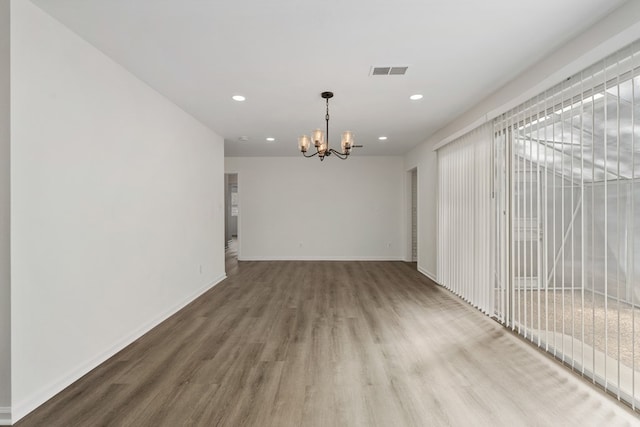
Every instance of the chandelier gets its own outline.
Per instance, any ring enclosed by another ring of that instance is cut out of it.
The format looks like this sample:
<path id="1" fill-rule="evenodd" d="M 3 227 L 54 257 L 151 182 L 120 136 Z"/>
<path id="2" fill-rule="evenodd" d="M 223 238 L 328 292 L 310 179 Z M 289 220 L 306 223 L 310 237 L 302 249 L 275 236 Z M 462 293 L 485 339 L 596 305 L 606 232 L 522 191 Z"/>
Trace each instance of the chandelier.
<path id="1" fill-rule="evenodd" d="M 318 155 L 321 161 L 327 156 L 334 154 L 341 159 L 346 159 L 350 154 L 352 149 L 358 147 L 362 147 L 362 145 L 355 145 L 352 131 L 346 131 L 342 133 L 341 148 L 341 152 L 329 147 L 329 99 L 334 96 L 333 92 L 327 91 L 321 93 L 321 97 L 326 100 L 326 113 L 325 117 L 326 125 L 326 133 L 319 129 L 313 130 L 311 139 L 306 134 L 298 138 L 298 145 L 299 149 L 305 157 L 311 157 Z M 311 145 L 311 140 L 313 140 L 313 144 L 316 149 L 315 153 L 308 155 L 307 152 Z"/>

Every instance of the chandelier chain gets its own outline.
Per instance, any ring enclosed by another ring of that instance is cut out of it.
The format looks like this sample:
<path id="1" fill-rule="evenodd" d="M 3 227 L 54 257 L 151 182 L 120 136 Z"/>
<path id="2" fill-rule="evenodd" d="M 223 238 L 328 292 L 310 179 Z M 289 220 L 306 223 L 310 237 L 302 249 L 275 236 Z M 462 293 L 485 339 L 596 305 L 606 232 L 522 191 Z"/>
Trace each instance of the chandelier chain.
<path id="1" fill-rule="evenodd" d="M 327 98 L 326 101 L 326 114 L 325 118 L 326 122 L 326 142 L 328 148 L 329 142 L 329 117 L 330 119 L 329 112 L 329 98 Z"/>

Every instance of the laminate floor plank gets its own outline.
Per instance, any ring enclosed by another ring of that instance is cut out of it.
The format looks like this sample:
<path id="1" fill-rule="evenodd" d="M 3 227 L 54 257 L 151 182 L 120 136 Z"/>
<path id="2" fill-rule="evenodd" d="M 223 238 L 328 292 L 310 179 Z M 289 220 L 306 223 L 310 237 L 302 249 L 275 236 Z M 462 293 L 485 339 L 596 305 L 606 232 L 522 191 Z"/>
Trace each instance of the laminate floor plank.
<path id="1" fill-rule="evenodd" d="M 302 261 L 262 262 L 226 262 L 228 278 L 21 420 L 16 427 L 175 426 L 257 426 L 262 427 L 325 426 L 627 426 L 640 425 L 637 415 L 416 271 L 414 264 L 398 262 L 308 262 Z"/>

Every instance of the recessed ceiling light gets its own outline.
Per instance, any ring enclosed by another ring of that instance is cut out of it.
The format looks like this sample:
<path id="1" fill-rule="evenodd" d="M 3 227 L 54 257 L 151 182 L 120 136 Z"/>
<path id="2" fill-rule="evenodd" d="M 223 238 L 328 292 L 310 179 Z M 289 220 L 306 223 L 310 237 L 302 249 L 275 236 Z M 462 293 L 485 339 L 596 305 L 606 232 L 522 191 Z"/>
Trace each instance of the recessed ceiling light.
<path id="1" fill-rule="evenodd" d="M 236 101 L 245 101 L 246 98 L 244 96 L 240 95 L 236 95 L 232 96 L 232 99 Z"/>
<path id="2" fill-rule="evenodd" d="M 412 100 L 419 100 L 423 98 L 423 95 L 421 94 L 413 94 L 415 95 L 411 95 L 410 98 Z"/>
<path id="3" fill-rule="evenodd" d="M 383 141 L 387 140 L 387 137 L 386 136 L 381 136 L 377 138 L 381 141 Z"/>
<path id="4" fill-rule="evenodd" d="M 274 142 L 275 140 L 275 138 L 271 137 L 267 137 L 266 140 L 268 142 Z"/>

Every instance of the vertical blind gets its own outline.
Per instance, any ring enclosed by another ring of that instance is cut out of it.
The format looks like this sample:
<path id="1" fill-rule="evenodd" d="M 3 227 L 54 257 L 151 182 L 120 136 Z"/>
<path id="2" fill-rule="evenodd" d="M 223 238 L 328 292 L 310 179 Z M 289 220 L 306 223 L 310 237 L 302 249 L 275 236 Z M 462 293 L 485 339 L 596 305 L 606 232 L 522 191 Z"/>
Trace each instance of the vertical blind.
<path id="1" fill-rule="evenodd" d="M 490 247 L 491 237 L 491 161 L 492 127 L 490 123 L 465 135 L 438 150 L 438 245 L 437 270 L 439 283 L 486 313 L 493 314 L 493 284 L 491 280 L 491 253 Z"/>
<path id="2" fill-rule="evenodd" d="M 640 249 L 640 112 L 640 43 L 635 43 L 497 118 L 493 130 L 493 158 L 494 212 L 492 277 L 494 286 L 495 315 L 502 322 L 629 403 L 635 408 L 640 398 Z M 443 261 L 444 275 L 450 280 L 451 271 Z M 453 179 L 444 173 L 445 184 Z M 451 251 L 451 244 L 440 249 Z"/>

